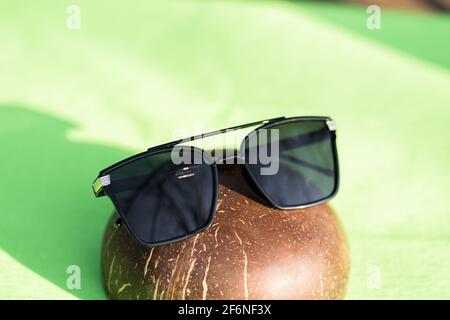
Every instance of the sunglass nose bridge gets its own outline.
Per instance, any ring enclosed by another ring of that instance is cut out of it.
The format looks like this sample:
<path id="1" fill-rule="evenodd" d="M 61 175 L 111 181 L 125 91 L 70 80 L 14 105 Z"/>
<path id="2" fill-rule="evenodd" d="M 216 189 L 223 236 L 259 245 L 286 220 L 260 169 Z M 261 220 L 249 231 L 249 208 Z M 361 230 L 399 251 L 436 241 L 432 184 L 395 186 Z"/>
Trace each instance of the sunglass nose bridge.
<path id="1" fill-rule="evenodd" d="M 219 164 L 243 164 L 245 161 L 245 156 L 238 150 L 223 150 L 222 154 L 218 154 L 214 155 L 213 156 L 214 163 Z"/>

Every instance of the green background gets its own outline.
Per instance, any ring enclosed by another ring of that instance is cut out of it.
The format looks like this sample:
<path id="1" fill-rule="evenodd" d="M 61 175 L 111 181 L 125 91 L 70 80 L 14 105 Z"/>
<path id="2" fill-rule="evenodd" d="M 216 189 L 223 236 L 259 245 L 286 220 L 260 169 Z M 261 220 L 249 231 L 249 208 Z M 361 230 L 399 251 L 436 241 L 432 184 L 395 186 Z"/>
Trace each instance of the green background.
<path id="1" fill-rule="evenodd" d="M 366 8 L 325 4 L 298 4 L 289 2 L 225 1 L 79 1 L 68 3 L 52 1 L 0 1 L 0 298 L 105 298 L 101 283 L 99 258 L 102 233 L 113 206 L 106 198 L 95 199 L 89 186 L 101 168 L 147 147 L 171 140 L 174 130 L 180 129 L 205 131 L 277 116 L 328 115 L 336 119 L 342 176 L 341 190 L 332 202 L 348 235 L 352 264 L 347 298 L 450 298 L 450 210 L 449 205 L 450 175 L 450 21 L 449 16 L 414 13 L 382 9 L 382 30 L 368 30 Z M 66 289 L 66 270 L 69 265 L 80 265 L 82 290 Z M 75 3 L 81 7 L 81 30 L 68 30 L 66 7 Z M 371 286 L 375 270 L 380 272 L 380 288 Z"/>

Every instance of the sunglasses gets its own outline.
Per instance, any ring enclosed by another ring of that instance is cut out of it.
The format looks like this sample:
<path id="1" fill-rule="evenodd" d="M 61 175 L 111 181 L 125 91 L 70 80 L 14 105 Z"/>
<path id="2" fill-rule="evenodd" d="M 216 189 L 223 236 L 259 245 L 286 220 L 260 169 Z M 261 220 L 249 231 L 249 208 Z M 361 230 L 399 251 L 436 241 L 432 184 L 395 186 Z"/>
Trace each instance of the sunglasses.
<path id="1" fill-rule="evenodd" d="M 336 144 L 335 123 L 328 117 L 303 117 L 287 118 L 284 117 L 255 122 L 198 135 L 160 145 L 121 161 L 101 171 L 92 186 L 96 197 L 107 196 L 111 199 L 119 215 L 119 223 L 123 222 L 133 237 L 144 246 L 156 246 L 181 240 L 207 229 L 214 219 L 218 197 L 218 173 L 217 166 L 235 161 L 243 166 L 257 191 L 273 207 L 281 209 L 305 208 L 326 202 L 336 194 L 338 188 L 339 174 Z M 232 150 L 209 150 L 189 145 L 193 141 L 255 126 L 242 140 L 239 147 Z"/>

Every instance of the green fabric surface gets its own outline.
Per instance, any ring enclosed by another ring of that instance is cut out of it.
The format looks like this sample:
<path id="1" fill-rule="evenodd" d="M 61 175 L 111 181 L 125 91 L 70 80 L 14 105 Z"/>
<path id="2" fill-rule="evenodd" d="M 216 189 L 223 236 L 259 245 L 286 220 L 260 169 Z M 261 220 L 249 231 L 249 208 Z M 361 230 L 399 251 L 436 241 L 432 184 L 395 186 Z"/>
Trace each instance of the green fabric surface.
<path id="1" fill-rule="evenodd" d="M 450 212 L 448 201 L 450 186 L 450 135 L 447 128 L 450 121 L 450 16 L 429 15 L 418 18 L 416 13 L 382 10 L 382 31 L 368 31 L 365 24 L 366 12 L 364 7 L 248 1 L 136 1 L 94 2 L 76 1 L 81 9 L 81 30 L 66 29 L 66 3 L 15 1 L 0 11 L 0 185 L 2 222 L 0 226 L 0 298 L 105 298 L 100 275 L 100 249 L 103 230 L 113 208 L 107 198 L 94 199 L 90 185 L 100 169 L 146 147 L 171 140 L 176 130 L 205 131 L 277 116 L 330 115 L 337 121 L 342 181 L 339 193 L 332 203 L 348 235 L 352 263 L 347 299 L 368 298 L 450 298 Z M 66 287 L 68 265 L 78 265 L 81 269 L 81 290 L 71 290 Z M 370 286 L 374 270 L 379 271 L 379 287 Z"/>

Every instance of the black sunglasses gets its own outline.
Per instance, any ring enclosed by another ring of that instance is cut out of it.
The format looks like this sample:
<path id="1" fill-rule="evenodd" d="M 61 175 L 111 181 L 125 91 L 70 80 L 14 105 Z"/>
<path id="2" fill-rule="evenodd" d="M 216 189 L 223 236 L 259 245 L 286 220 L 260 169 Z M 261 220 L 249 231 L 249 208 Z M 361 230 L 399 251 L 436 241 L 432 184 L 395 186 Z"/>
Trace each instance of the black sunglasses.
<path id="1" fill-rule="evenodd" d="M 181 240 L 206 229 L 211 224 L 215 214 L 218 195 L 218 178 L 217 165 L 235 160 L 243 165 L 254 185 L 272 206 L 281 209 L 305 208 L 325 202 L 335 195 L 338 188 L 339 174 L 336 144 L 335 123 L 328 117 L 306 117 L 286 118 L 282 117 L 228 128 L 174 141 L 151 148 L 144 152 L 121 161 L 101 171 L 93 184 L 94 193 L 98 197 L 106 195 L 111 199 L 120 217 L 134 238 L 142 244 L 149 246 L 161 245 Z M 257 127 L 246 135 L 241 144 L 239 150 L 232 150 L 232 155 L 228 152 L 207 151 L 197 147 L 185 145 L 186 143 L 203 138 L 250 127 Z"/>

